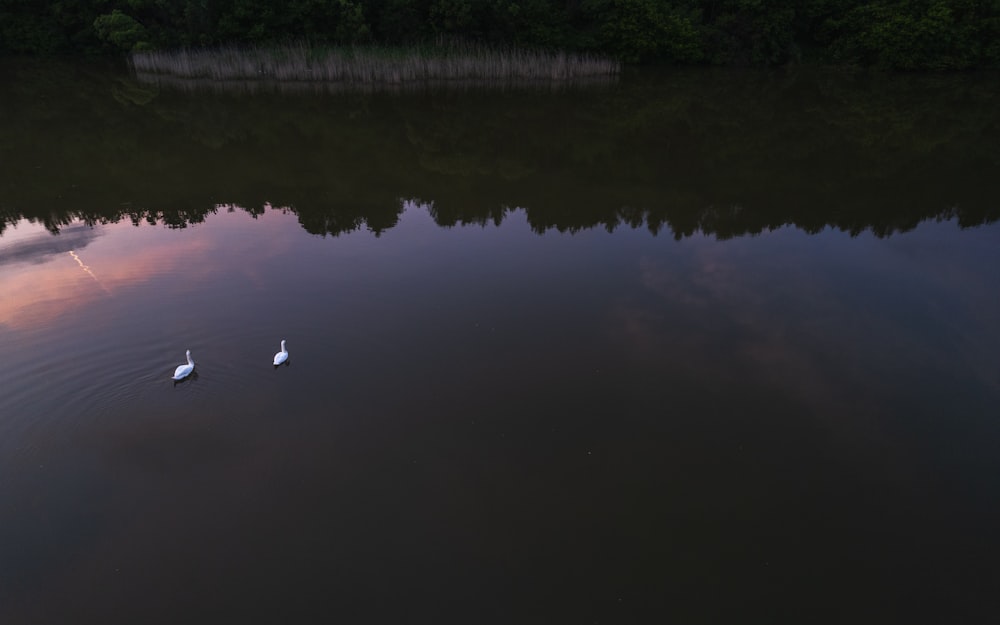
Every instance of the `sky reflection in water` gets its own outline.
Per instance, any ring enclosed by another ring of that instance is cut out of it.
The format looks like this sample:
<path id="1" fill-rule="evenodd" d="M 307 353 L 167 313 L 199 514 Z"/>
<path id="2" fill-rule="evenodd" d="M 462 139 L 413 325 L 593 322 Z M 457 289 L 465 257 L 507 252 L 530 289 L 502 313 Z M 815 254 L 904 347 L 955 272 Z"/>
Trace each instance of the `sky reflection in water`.
<path id="1" fill-rule="evenodd" d="M 827 230 L 813 236 L 791 227 L 724 241 L 697 234 L 679 241 L 633 228 L 534 233 L 519 210 L 498 225 L 439 227 L 423 204 L 409 203 L 397 225 L 376 235 L 366 230 L 324 237 L 307 234 L 291 212 L 220 212 L 182 231 L 122 222 L 90 227 L 73 224 L 57 236 L 23 221 L 0 238 L 0 337 L 17 364 L 0 379 L 0 466 L 4 506 L 0 514 L 0 614 L 128 621 L 159 604 L 164 620 L 200 611 L 255 618 L 316 615 L 370 622 L 411 614 L 499 623 L 532 614 L 571 618 L 775 614 L 773 601 L 785 596 L 785 614 L 804 615 L 836 585 L 854 608 L 876 599 L 872 614 L 892 616 L 947 609 L 968 591 L 965 615 L 978 616 L 986 597 L 960 588 L 983 574 L 975 554 L 1000 552 L 985 524 L 996 520 L 995 405 L 1000 396 L 1000 277 L 996 272 L 1000 229 L 929 222 L 886 239 Z M 168 376 L 191 348 L 200 377 L 174 388 Z M 276 371 L 269 364 L 281 338 L 288 339 L 294 362 Z M 899 603 L 914 588 L 934 588 L 935 601 Z M 965 571 L 927 583 L 923 567 Z M 704 608 L 719 592 L 734 598 L 732 604 Z M 443 587 L 458 599 L 445 605 L 434 597 Z M 483 618 L 480 606 L 503 606 Z"/>

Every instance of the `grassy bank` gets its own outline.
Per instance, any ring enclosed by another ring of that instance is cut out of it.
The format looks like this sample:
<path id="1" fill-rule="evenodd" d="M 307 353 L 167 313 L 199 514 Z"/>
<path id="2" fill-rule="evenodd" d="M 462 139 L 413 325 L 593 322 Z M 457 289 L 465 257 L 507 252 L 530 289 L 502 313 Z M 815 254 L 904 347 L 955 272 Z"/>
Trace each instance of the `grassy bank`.
<path id="1" fill-rule="evenodd" d="M 302 43 L 275 47 L 232 47 L 210 50 L 189 50 L 137 52 L 130 55 L 130 63 L 137 75 L 197 81 L 266 81 L 320 83 L 361 86 L 398 85 L 469 81 L 483 83 L 524 82 L 528 81 L 554 83 L 616 76 L 620 70 L 619 62 L 600 57 L 539 50 L 503 49 L 472 45 L 405 49 L 377 47 L 315 48 Z"/>

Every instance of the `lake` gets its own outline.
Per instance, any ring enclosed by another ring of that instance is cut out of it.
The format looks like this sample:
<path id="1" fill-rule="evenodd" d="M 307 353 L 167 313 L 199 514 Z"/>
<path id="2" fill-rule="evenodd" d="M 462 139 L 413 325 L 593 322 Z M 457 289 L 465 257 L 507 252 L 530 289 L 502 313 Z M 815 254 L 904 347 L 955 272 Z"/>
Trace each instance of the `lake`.
<path id="1" fill-rule="evenodd" d="M 6 365 L 0 375 L 0 623 L 732 623 L 993 622 L 1000 606 L 1000 223 L 1000 83 L 994 75 L 890 76 L 827 71 L 644 70 L 598 85 L 484 85 L 361 91 L 305 86 L 152 84 L 113 66 L 7 59 L 0 69 L 0 340 Z M 170 376 L 191 349 L 195 374 L 176 384 Z M 286 365 L 271 365 L 283 338 L 291 355 Z"/>

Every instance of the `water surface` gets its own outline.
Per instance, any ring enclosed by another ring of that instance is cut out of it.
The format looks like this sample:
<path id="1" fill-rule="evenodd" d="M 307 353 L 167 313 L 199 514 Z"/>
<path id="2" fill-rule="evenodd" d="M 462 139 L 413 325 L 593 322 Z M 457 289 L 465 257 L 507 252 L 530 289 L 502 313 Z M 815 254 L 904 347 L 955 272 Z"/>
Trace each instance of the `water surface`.
<path id="1" fill-rule="evenodd" d="M 159 91 L 114 70 L 10 63 L 3 70 L 17 79 L 1 105 L 0 338 L 7 364 L 0 379 L 0 620 L 11 623 L 342 622 L 554 623 L 719 622 L 989 622 L 996 610 L 1000 383 L 1000 230 L 997 226 L 995 84 L 970 77 L 877 80 L 841 75 L 666 73 L 588 89 L 304 94 Z M 169 377 L 191 349 L 197 375 L 176 385 Z M 288 340 L 289 365 L 270 365 L 281 339 Z"/>

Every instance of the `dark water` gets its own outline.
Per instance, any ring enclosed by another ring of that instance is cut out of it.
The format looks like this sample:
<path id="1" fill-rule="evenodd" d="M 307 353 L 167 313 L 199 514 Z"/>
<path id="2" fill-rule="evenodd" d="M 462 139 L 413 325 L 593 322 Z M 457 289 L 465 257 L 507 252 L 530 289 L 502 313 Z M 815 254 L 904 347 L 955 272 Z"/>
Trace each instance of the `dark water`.
<path id="1" fill-rule="evenodd" d="M 113 69 L 5 61 L 0 116 L 0 337 L 5 366 L 0 373 L 0 623 L 723 623 L 992 623 L 1000 612 L 1000 243 L 998 82 L 990 76 L 888 77 L 809 73 L 664 72 L 625 76 L 618 84 L 565 90 L 463 89 L 385 93 L 187 92 L 146 86 Z M 175 385 L 170 378 L 189 348 L 197 365 L 194 377 Z M 289 365 L 270 365 L 281 339 L 288 340 Z"/>

